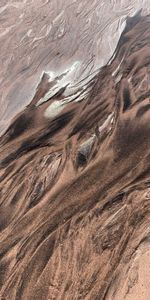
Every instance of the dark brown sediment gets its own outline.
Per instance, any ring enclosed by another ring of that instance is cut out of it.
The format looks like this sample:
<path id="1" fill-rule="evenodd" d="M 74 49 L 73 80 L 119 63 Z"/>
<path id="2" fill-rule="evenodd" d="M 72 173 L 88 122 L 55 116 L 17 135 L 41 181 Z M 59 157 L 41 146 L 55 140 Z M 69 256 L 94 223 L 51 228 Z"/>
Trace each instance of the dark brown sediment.
<path id="1" fill-rule="evenodd" d="M 72 93 L 67 94 L 69 82 L 65 79 L 67 71 L 52 79 L 46 70 L 42 76 L 30 103 L 16 115 L 2 134 L 0 138 L 0 293 L 0 299 L 33 300 L 57 299 L 74 300 L 80 299 L 91 300 L 150 300 L 149 280 L 150 268 L 150 124 L 150 15 L 142 15 L 140 11 L 135 16 L 127 18 L 125 27 L 120 37 L 112 58 L 92 76 L 88 75 L 73 85 Z M 32 73 L 36 72 L 33 67 Z"/>

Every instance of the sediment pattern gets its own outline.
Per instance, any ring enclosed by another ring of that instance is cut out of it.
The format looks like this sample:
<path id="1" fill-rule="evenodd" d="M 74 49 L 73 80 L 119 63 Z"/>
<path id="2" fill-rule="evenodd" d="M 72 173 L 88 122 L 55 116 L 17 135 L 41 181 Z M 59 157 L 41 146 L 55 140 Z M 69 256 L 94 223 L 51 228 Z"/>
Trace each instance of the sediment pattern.
<path id="1" fill-rule="evenodd" d="M 125 26 L 113 55 L 109 61 L 95 74 L 82 79 L 72 87 L 72 93 L 68 91 L 67 72 L 54 78 L 46 71 L 42 75 L 32 100 L 22 111 L 18 113 L 0 138 L 0 277 L 0 299 L 33 300 L 57 299 L 72 300 L 112 300 L 146 300 L 150 299 L 149 279 L 150 271 L 150 117 L 150 15 L 145 16 L 138 12 L 135 16 L 127 18 Z M 63 12 L 60 17 L 63 23 Z"/>

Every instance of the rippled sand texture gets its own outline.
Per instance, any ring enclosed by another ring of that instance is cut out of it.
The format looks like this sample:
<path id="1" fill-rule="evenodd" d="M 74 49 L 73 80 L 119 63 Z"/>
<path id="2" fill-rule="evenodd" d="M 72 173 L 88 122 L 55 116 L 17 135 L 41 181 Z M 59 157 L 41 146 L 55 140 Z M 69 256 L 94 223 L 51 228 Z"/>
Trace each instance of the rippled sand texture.
<path id="1" fill-rule="evenodd" d="M 108 7 L 113 7 L 111 11 L 100 1 L 83 1 L 61 2 L 37 1 L 37 7 L 33 1 L 11 2 L 5 7 L 5 1 L 1 1 L 0 11 L 7 30 L 1 32 L 3 41 L 1 52 L 5 65 L 1 70 L 1 89 L 5 96 L 1 101 L 3 131 L 0 141 L 0 299 L 13 300 L 80 300 L 150 300 L 150 294 L 150 125 L 150 15 L 146 14 L 148 10 L 148 2 L 142 1 L 145 10 L 127 18 L 123 32 L 119 34 L 121 17 L 134 12 L 140 1 L 134 1 L 132 8 L 126 2 L 109 1 Z M 14 25 L 13 14 L 10 20 L 4 15 L 11 9 L 18 23 Z M 14 118 L 6 130 L 6 125 L 11 113 Z M 53 22 L 63 23 L 62 27 L 53 26 Z M 86 22 L 82 25 L 83 20 L 91 22 L 86 29 Z M 22 36 L 24 25 L 29 27 Z M 49 41 L 48 35 L 51 29 L 53 33 Z M 111 27 L 114 21 L 117 31 Z M 13 32 L 13 26 L 17 26 L 17 31 Z M 41 24 L 44 18 L 45 27 Z M 4 52 L 9 59 L 5 60 Z M 98 8 L 101 12 L 100 18 Z"/>
<path id="2" fill-rule="evenodd" d="M 34 95 L 38 83 L 44 71 L 48 72 L 51 78 L 59 76 L 63 74 L 68 75 L 60 84 L 64 86 L 69 83 L 68 93 L 72 93 L 70 89 L 76 83 L 83 79 L 88 75 L 92 76 L 92 73 L 107 63 L 114 51 L 120 35 L 125 25 L 126 15 L 132 16 L 142 8 L 142 15 L 150 13 L 150 0 L 58 0 L 0 0 L 0 100 L 0 135 L 10 123 L 10 119 L 23 109 L 31 100 Z"/>

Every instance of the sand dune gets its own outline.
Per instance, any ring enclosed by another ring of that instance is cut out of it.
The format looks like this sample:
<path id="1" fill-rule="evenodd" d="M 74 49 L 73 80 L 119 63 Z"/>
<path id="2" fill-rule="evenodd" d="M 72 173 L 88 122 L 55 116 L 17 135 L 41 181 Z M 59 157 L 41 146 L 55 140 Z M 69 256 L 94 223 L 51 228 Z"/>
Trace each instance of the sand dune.
<path id="1" fill-rule="evenodd" d="M 121 35 L 111 59 L 92 75 L 88 74 L 72 85 L 68 92 L 68 86 L 71 76 L 75 76 L 72 70 L 68 68 L 65 73 L 54 77 L 46 69 L 41 77 L 31 101 L 22 111 L 17 113 L 3 133 L 0 138 L 0 295 L 0 299 L 35 300 L 55 299 L 74 300 L 80 299 L 93 300 L 150 300 L 150 294 L 149 282 L 150 274 L 150 115 L 150 15 L 143 15 L 139 12 L 135 16 L 127 18 L 126 25 Z M 41 35 L 46 35 L 46 27 Z M 63 21 L 63 13 L 59 17 Z"/>

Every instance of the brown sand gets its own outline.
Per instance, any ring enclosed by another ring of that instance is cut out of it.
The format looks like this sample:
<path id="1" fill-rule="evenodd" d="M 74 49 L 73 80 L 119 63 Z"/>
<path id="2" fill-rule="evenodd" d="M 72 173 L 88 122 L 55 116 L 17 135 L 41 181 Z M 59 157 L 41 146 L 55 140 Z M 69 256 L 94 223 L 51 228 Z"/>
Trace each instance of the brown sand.
<path id="1" fill-rule="evenodd" d="M 15 300 L 49 300 L 53 299 L 70 300 L 84 299 L 89 300 L 150 300 L 150 137 L 150 16 L 142 16 L 138 14 L 132 18 L 128 18 L 126 27 L 119 41 L 112 60 L 107 64 L 90 80 L 72 94 L 73 100 L 69 95 L 69 103 L 65 94 L 65 88 L 59 88 L 55 94 L 47 96 L 45 103 L 39 102 L 56 84 L 45 72 L 42 77 L 32 101 L 24 110 L 17 115 L 0 139 L 0 295 L 0 299 Z"/>

